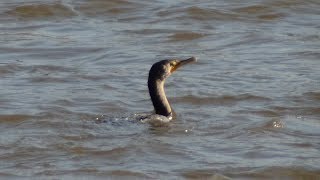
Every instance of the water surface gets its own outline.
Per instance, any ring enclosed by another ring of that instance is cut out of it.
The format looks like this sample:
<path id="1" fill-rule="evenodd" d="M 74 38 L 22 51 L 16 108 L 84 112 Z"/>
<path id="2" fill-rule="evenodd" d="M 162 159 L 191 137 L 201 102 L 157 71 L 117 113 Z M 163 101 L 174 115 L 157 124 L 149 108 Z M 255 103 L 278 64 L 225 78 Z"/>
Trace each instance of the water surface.
<path id="1" fill-rule="evenodd" d="M 58 1 L 40 0 L 14 0 L 0 2 L 0 177 L 7 179 L 29 178 L 34 179 L 90 179 L 94 178 L 161 179 L 199 179 L 203 178 L 222 179 L 317 179 L 320 175 L 320 93 L 319 89 L 320 69 L 320 2 L 313 0 L 252 0 L 244 2 L 236 1 L 188 1 L 86 0 L 62 0 Z M 168 58 L 184 58 L 196 55 L 200 62 L 181 69 L 166 81 L 166 92 L 178 118 L 166 127 L 153 127 L 147 124 L 134 122 L 135 114 L 149 112 L 153 109 L 146 86 L 148 71 L 154 62 Z"/>

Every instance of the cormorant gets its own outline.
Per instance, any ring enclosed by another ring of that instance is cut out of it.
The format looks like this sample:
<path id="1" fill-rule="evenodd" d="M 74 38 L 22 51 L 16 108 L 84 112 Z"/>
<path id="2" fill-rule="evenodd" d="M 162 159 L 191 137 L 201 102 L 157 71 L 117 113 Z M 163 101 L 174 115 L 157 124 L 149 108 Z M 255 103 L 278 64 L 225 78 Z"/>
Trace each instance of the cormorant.
<path id="1" fill-rule="evenodd" d="M 191 63 L 195 62 L 198 60 L 194 57 L 192 57 L 187 59 L 183 60 L 174 59 L 164 60 L 157 62 L 153 64 L 149 72 L 148 83 L 149 93 L 154 107 L 155 113 L 161 115 L 165 116 L 169 119 L 172 119 L 172 109 L 166 97 L 164 89 L 164 85 L 166 78 L 167 78 L 175 71 L 182 66 Z"/>

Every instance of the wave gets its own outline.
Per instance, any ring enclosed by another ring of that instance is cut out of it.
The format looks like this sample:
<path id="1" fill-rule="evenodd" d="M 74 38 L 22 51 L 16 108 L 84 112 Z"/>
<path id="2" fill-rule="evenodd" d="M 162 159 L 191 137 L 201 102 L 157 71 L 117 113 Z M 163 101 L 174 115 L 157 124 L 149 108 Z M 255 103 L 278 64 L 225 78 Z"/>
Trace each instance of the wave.
<path id="1" fill-rule="evenodd" d="M 166 18 L 171 17 L 175 19 L 185 19 L 204 20 L 221 20 L 225 21 L 229 20 L 233 20 L 238 18 L 236 14 L 228 11 L 224 11 L 216 9 L 202 8 L 203 7 L 194 6 L 190 6 L 192 7 L 183 8 L 177 7 L 179 8 L 172 8 L 167 10 L 163 10 L 157 13 L 158 16 L 162 18 Z"/>
<path id="2" fill-rule="evenodd" d="M 74 11 L 67 6 L 66 6 L 62 4 L 31 4 L 29 5 L 24 5 L 15 7 L 12 9 L 6 12 L 7 15 L 16 17 L 20 19 L 27 19 L 52 18 L 71 17 L 75 15 L 76 15 Z"/>
<path id="3" fill-rule="evenodd" d="M 319 101 L 320 99 L 320 92 L 309 92 L 305 93 L 302 95 L 306 96 L 311 99 Z"/>
<path id="4" fill-rule="evenodd" d="M 238 14 L 243 17 L 260 19 L 261 20 L 272 20 L 281 18 L 285 16 L 285 14 L 283 13 L 276 12 L 272 7 L 264 5 L 251 5 L 253 6 L 248 6 L 232 9 L 232 11 Z"/>
<path id="5" fill-rule="evenodd" d="M 267 109 L 265 110 L 241 110 L 234 112 L 237 114 L 251 114 L 260 116 L 265 117 L 277 117 L 281 115 L 276 111 L 271 110 Z"/>
<path id="6" fill-rule="evenodd" d="M 53 83 L 57 82 L 68 82 L 71 80 L 61 76 L 62 73 L 70 73 L 76 71 L 75 68 L 70 68 L 61 66 L 53 65 L 36 65 L 28 66 L 30 65 L 24 66 L 17 63 L 11 63 L 0 66 L 0 77 L 2 76 L 6 76 L 11 74 L 15 74 L 23 72 L 28 74 L 28 76 L 24 76 L 23 78 L 27 78 L 28 79 L 32 82 L 49 82 Z M 53 75 L 59 74 L 59 77 L 55 77 L 50 74 L 55 74 Z"/>
<path id="7" fill-rule="evenodd" d="M 307 169 L 304 167 L 299 167 L 299 165 L 295 165 L 297 166 L 289 167 L 274 167 L 262 168 L 258 168 L 255 170 L 237 172 L 237 170 L 234 170 L 234 173 L 231 173 L 228 175 L 233 176 L 233 174 L 237 174 L 237 178 L 241 177 L 244 179 L 252 179 L 250 178 L 257 179 L 318 179 L 319 175 L 319 170 L 311 170 Z"/>
<path id="8" fill-rule="evenodd" d="M 187 14 L 191 17 L 190 18 L 198 20 L 232 20 L 237 19 L 237 16 L 235 14 L 225 11 L 223 11 L 215 9 L 210 9 L 202 8 L 194 6 L 195 7 L 190 7 L 186 9 Z"/>
<path id="9" fill-rule="evenodd" d="M 31 118 L 33 118 L 33 116 L 22 114 L 11 114 L 9 115 L 0 115 L 0 122 L 1 124 L 6 123 L 18 123 L 22 122 Z"/>
<path id="10" fill-rule="evenodd" d="M 192 95 L 182 96 L 183 97 L 170 98 L 171 101 L 178 103 L 182 103 L 198 105 L 232 105 L 239 102 L 244 101 L 251 101 L 249 102 L 256 101 L 267 101 L 271 100 L 270 98 L 266 97 L 259 96 L 248 94 L 241 94 L 239 95 L 233 95 L 235 96 L 230 95 L 226 95 L 214 97 L 200 97 Z"/>
<path id="11" fill-rule="evenodd" d="M 94 1 L 89 1 L 77 3 L 75 3 L 74 9 L 79 12 L 87 16 L 93 17 L 91 16 L 108 15 L 118 17 L 118 15 L 125 14 L 136 11 L 138 11 L 137 8 L 142 7 L 144 6 L 140 3 L 127 1 L 125 0 L 110 0 L 106 1 L 92 0 Z"/>
<path id="12" fill-rule="evenodd" d="M 176 33 L 172 34 L 174 35 L 169 36 L 171 42 L 172 41 L 179 41 L 192 40 L 201 38 L 207 35 L 204 35 L 206 34 L 191 32 L 178 32 Z"/>

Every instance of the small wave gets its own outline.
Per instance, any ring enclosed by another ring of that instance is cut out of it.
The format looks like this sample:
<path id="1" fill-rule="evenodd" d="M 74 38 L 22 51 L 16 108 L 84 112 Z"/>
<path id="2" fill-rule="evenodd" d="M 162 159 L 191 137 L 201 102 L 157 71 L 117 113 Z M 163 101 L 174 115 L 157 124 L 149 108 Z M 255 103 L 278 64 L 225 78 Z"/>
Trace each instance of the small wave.
<path id="1" fill-rule="evenodd" d="M 238 102 L 243 101 L 268 101 L 271 99 L 270 98 L 259 96 L 248 94 L 240 94 L 242 95 L 230 96 L 232 95 L 227 95 L 215 97 L 199 97 L 191 95 L 173 98 L 171 98 L 169 99 L 173 101 L 179 103 L 184 103 L 198 105 L 209 105 L 207 104 L 216 105 L 232 105 Z"/>
<path id="2" fill-rule="evenodd" d="M 74 68 L 70 68 L 61 66 L 49 65 L 23 65 L 15 63 L 11 63 L 1 66 L 0 67 L 0 77 L 2 76 L 6 76 L 11 74 L 15 74 L 23 72 L 28 74 L 23 76 L 23 78 L 35 83 L 61 83 L 70 82 L 72 78 L 72 77 L 67 78 L 63 76 L 67 73 L 68 73 L 76 71 Z"/>
<path id="3" fill-rule="evenodd" d="M 272 20 L 279 19 L 285 16 L 285 14 L 281 13 L 275 13 L 271 14 L 266 14 L 258 16 L 259 19 L 264 20 Z"/>
<path id="4" fill-rule="evenodd" d="M 232 9 L 232 11 L 238 13 L 240 16 L 254 18 L 262 20 L 273 20 L 281 18 L 285 16 L 285 14 L 276 12 L 272 7 L 264 5 L 251 5 L 253 6 L 249 6 Z"/>
<path id="5" fill-rule="evenodd" d="M 237 111 L 234 113 L 246 114 L 250 114 L 257 115 L 265 117 L 278 117 L 279 115 L 280 114 L 275 111 L 269 110 L 239 110 L 241 111 Z"/>
<path id="6" fill-rule="evenodd" d="M 295 56 L 299 56 L 299 58 L 304 59 L 311 59 L 316 60 L 320 59 L 320 52 L 311 50 L 299 50 L 301 49 L 298 50 L 294 52 L 290 53 L 291 54 Z M 302 40 L 304 41 L 308 41 L 308 42 L 312 41 L 316 41 L 319 42 L 320 40 L 320 35 L 310 35 L 306 37 L 303 37 Z"/>
<path id="7" fill-rule="evenodd" d="M 11 63 L 9 64 L 1 65 L 0 68 L 0 77 L 9 74 L 19 71 L 20 71 L 24 68 L 23 67 L 15 63 Z"/>
<path id="8" fill-rule="evenodd" d="M 63 77 L 55 77 L 44 76 L 40 77 L 34 77 L 29 80 L 33 83 L 64 83 L 73 82 L 73 80 L 71 79 L 67 79 Z"/>
<path id="9" fill-rule="evenodd" d="M 70 68 L 62 66 L 52 65 L 36 65 L 32 66 L 32 68 L 31 72 L 33 73 L 36 72 L 72 72 L 76 69 L 72 68 Z"/>
<path id="10" fill-rule="evenodd" d="M 232 179 L 228 177 L 221 174 L 215 172 L 215 170 L 206 170 L 197 169 L 193 170 L 189 170 L 185 172 L 181 173 L 183 174 L 181 175 L 187 179 L 203 179 L 220 180 L 228 180 Z"/>
<path id="11" fill-rule="evenodd" d="M 273 7 L 280 8 L 289 8 L 293 6 L 296 6 L 305 4 L 305 1 L 301 0 L 294 0 L 290 1 L 286 0 L 279 0 L 275 1 L 269 1 L 267 4 Z"/>
<path id="12" fill-rule="evenodd" d="M 319 102 L 320 98 L 320 92 L 307 92 L 309 93 L 304 93 L 303 96 L 306 96 L 310 98 L 311 99 L 318 100 Z"/>
<path id="13" fill-rule="evenodd" d="M 82 155 L 84 154 L 92 156 L 106 157 L 116 159 L 117 157 L 121 158 L 120 157 L 124 156 L 124 154 L 126 154 L 130 148 L 128 147 L 118 147 L 106 150 L 100 150 L 93 148 L 84 147 L 80 146 L 76 146 L 69 149 L 69 152 L 75 155 Z"/>
<path id="14" fill-rule="evenodd" d="M 300 95 L 286 97 L 288 102 L 290 102 L 295 103 L 288 106 L 286 105 L 271 106 L 269 108 L 275 111 L 279 114 L 288 114 L 300 116 L 313 116 L 318 117 L 320 114 L 320 108 L 318 104 L 319 104 L 320 100 L 320 93 L 316 91 L 310 91 L 312 92 L 307 92 Z"/>
<path id="15" fill-rule="evenodd" d="M 213 9 L 209 9 L 197 7 L 194 6 L 194 7 L 187 8 L 186 11 L 192 19 L 201 20 L 213 20 L 211 19 L 220 20 L 232 20 L 237 19 L 237 16 L 234 14 L 226 12 L 223 12 L 219 10 Z"/>
<path id="16" fill-rule="evenodd" d="M 29 5 L 24 5 L 16 7 L 13 9 L 6 12 L 6 14 L 10 15 L 15 16 L 22 19 L 36 19 L 43 18 L 62 17 L 70 17 L 75 15 L 75 13 L 70 9 L 68 7 L 61 4 L 33 4 Z"/>
<path id="17" fill-rule="evenodd" d="M 35 177 L 49 177 L 53 176 L 60 179 L 153 179 L 153 178 L 146 174 L 141 173 L 139 172 L 127 170 L 101 170 L 98 168 L 75 168 L 77 169 L 59 170 L 44 170 L 35 174 Z M 10 174 L 0 174 L 0 177 L 15 177 L 15 178 L 12 179 L 16 179 L 16 177 L 14 176 Z"/>
<path id="18" fill-rule="evenodd" d="M 79 3 L 75 6 L 75 9 L 80 12 L 83 13 L 88 16 L 108 15 L 115 16 L 126 13 L 133 12 L 137 8 L 141 7 L 141 3 L 135 3 L 123 0 L 109 0 L 107 1 L 90 1 Z"/>
<path id="19" fill-rule="evenodd" d="M 270 167 L 261 169 L 261 168 L 244 172 L 237 173 L 237 177 L 241 177 L 244 179 L 249 179 L 253 178 L 254 179 L 318 179 L 319 175 L 319 170 L 314 171 L 306 169 L 303 167 L 293 166 L 295 167 Z M 231 175 L 234 173 L 229 174 Z M 236 169 L 235 172 L 233 172 L 236 173 Z"/>
<path id="20" fill-rule="evenodd" d="M 178 32 L 178 30 L 172 29 L 139 29 L 137 30 L 124 30 L 124 32 L 136 34 L 142 35 L 146 35 L 161 34 L 163 33 L 164 34 L 175 32 Z"/>
<path id="21" fill-rule="evenodd" d="M 233 9 L 233 11 L 240 13 L 251 14 L 255 14 L 266 13 L 273 12 L 268 6 L 260 5 L 251 5 L 253 6 L 249 6 L 237 8 Z"/>
<path id="22" fill-rule="evenodd" d="M 312 148 L 315 146 L 311 143 L 306 142 L 303 142 L 299 143 L 283 143 L 294 148 Z"/>
<path id="23" fill-rule="evenodd" d="M 172 41 L 181 41 L 192 40 L 201 38 L 205 36 L 206 35 L 201 33 L 187 32 L 178 32 L 176 33 L 172 34 L 174 35 L 169 36 L 171 42 Z"/>
<path id="24" fill-rule="evenodd" d="M 162 20 L 164 17 L 168 17 L 176 19 L 186 19 L 204 20 L 224 20 L 224 21 L 237 19 L 237 15 L 233 13 L 226 12 L 220 11 L 222 10 L 204 8 L 195 6 L 191 6 L 193 7 L 183 8 L 172 8 L 167 10 L 163 10 L 157 13 L 158 16 L 162 17 Z"/>
<path id="25" fill-rule="evenodd" d="M 277 106 L 272 106 L 271 109 L 279 114 L 285 115 L 286 114 L 298 115 L 319 116 L 320 114 L 320 108 L 318 107 L 307 106 L 295 107 Z"/>
<path id="26" fill-rule="evenodd" d="M 148 179 L 153 179 L 145 174 L 138 172 L 131 171 L 125 170 L 114 170 L 109 172 L 111 176 L 120 178 L 120 177 L 124 178 L 125 177 L 129 179 L 129 177 L 135 179 L 135 178 Z"/>
<path id="27" fill-rule="evenodd" d="M 11 115 L 0 115 L 0 123 L 18 123 L 26 120 L 31 118 L 33 117 L 29 115 L 17 114 L 13 114 Z"/>
<path id="28" fill-rule="evenodd" d="M 3 75 L 25 71 L 28 73 L 36 73 L 45 74 L 47 75 L 51 73 L 60 73 L 71 72 L 75 71 L 75 69 L 62 66 L 50 65 L 33 65 L 31 66 L 27 65 L 23 65 L 16 63 L 11 63 L 7 64 L 0 66 L 0 76 Z"/>

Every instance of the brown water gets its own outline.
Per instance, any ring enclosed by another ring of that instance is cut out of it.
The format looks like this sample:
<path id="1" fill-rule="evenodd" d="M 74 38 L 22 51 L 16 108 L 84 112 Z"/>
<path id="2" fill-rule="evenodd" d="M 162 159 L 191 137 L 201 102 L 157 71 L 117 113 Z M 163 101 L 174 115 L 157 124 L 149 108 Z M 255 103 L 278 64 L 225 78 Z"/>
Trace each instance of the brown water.
<path id="1" fill-rule="evenodd" d="M 280 0 L 218 1 L 112 0 L 40 0 L 7 0 L 0 3 L 0 179 L 103 179 L 108 178 L 143 179 L 320 179 L 320 5 L 320 0 Z M 176 120 L 165 127 L 155 127 L 134 121 L 136 113 L 150 112 L 153 108 L 148 93 L 146 84 L 149 67 L 156 61 L 172 57 L 183 57 L 196 56 L 200 62 L 180 70 L 167 80 L 166 90 L 169 100 L 178 116 Z"/>

